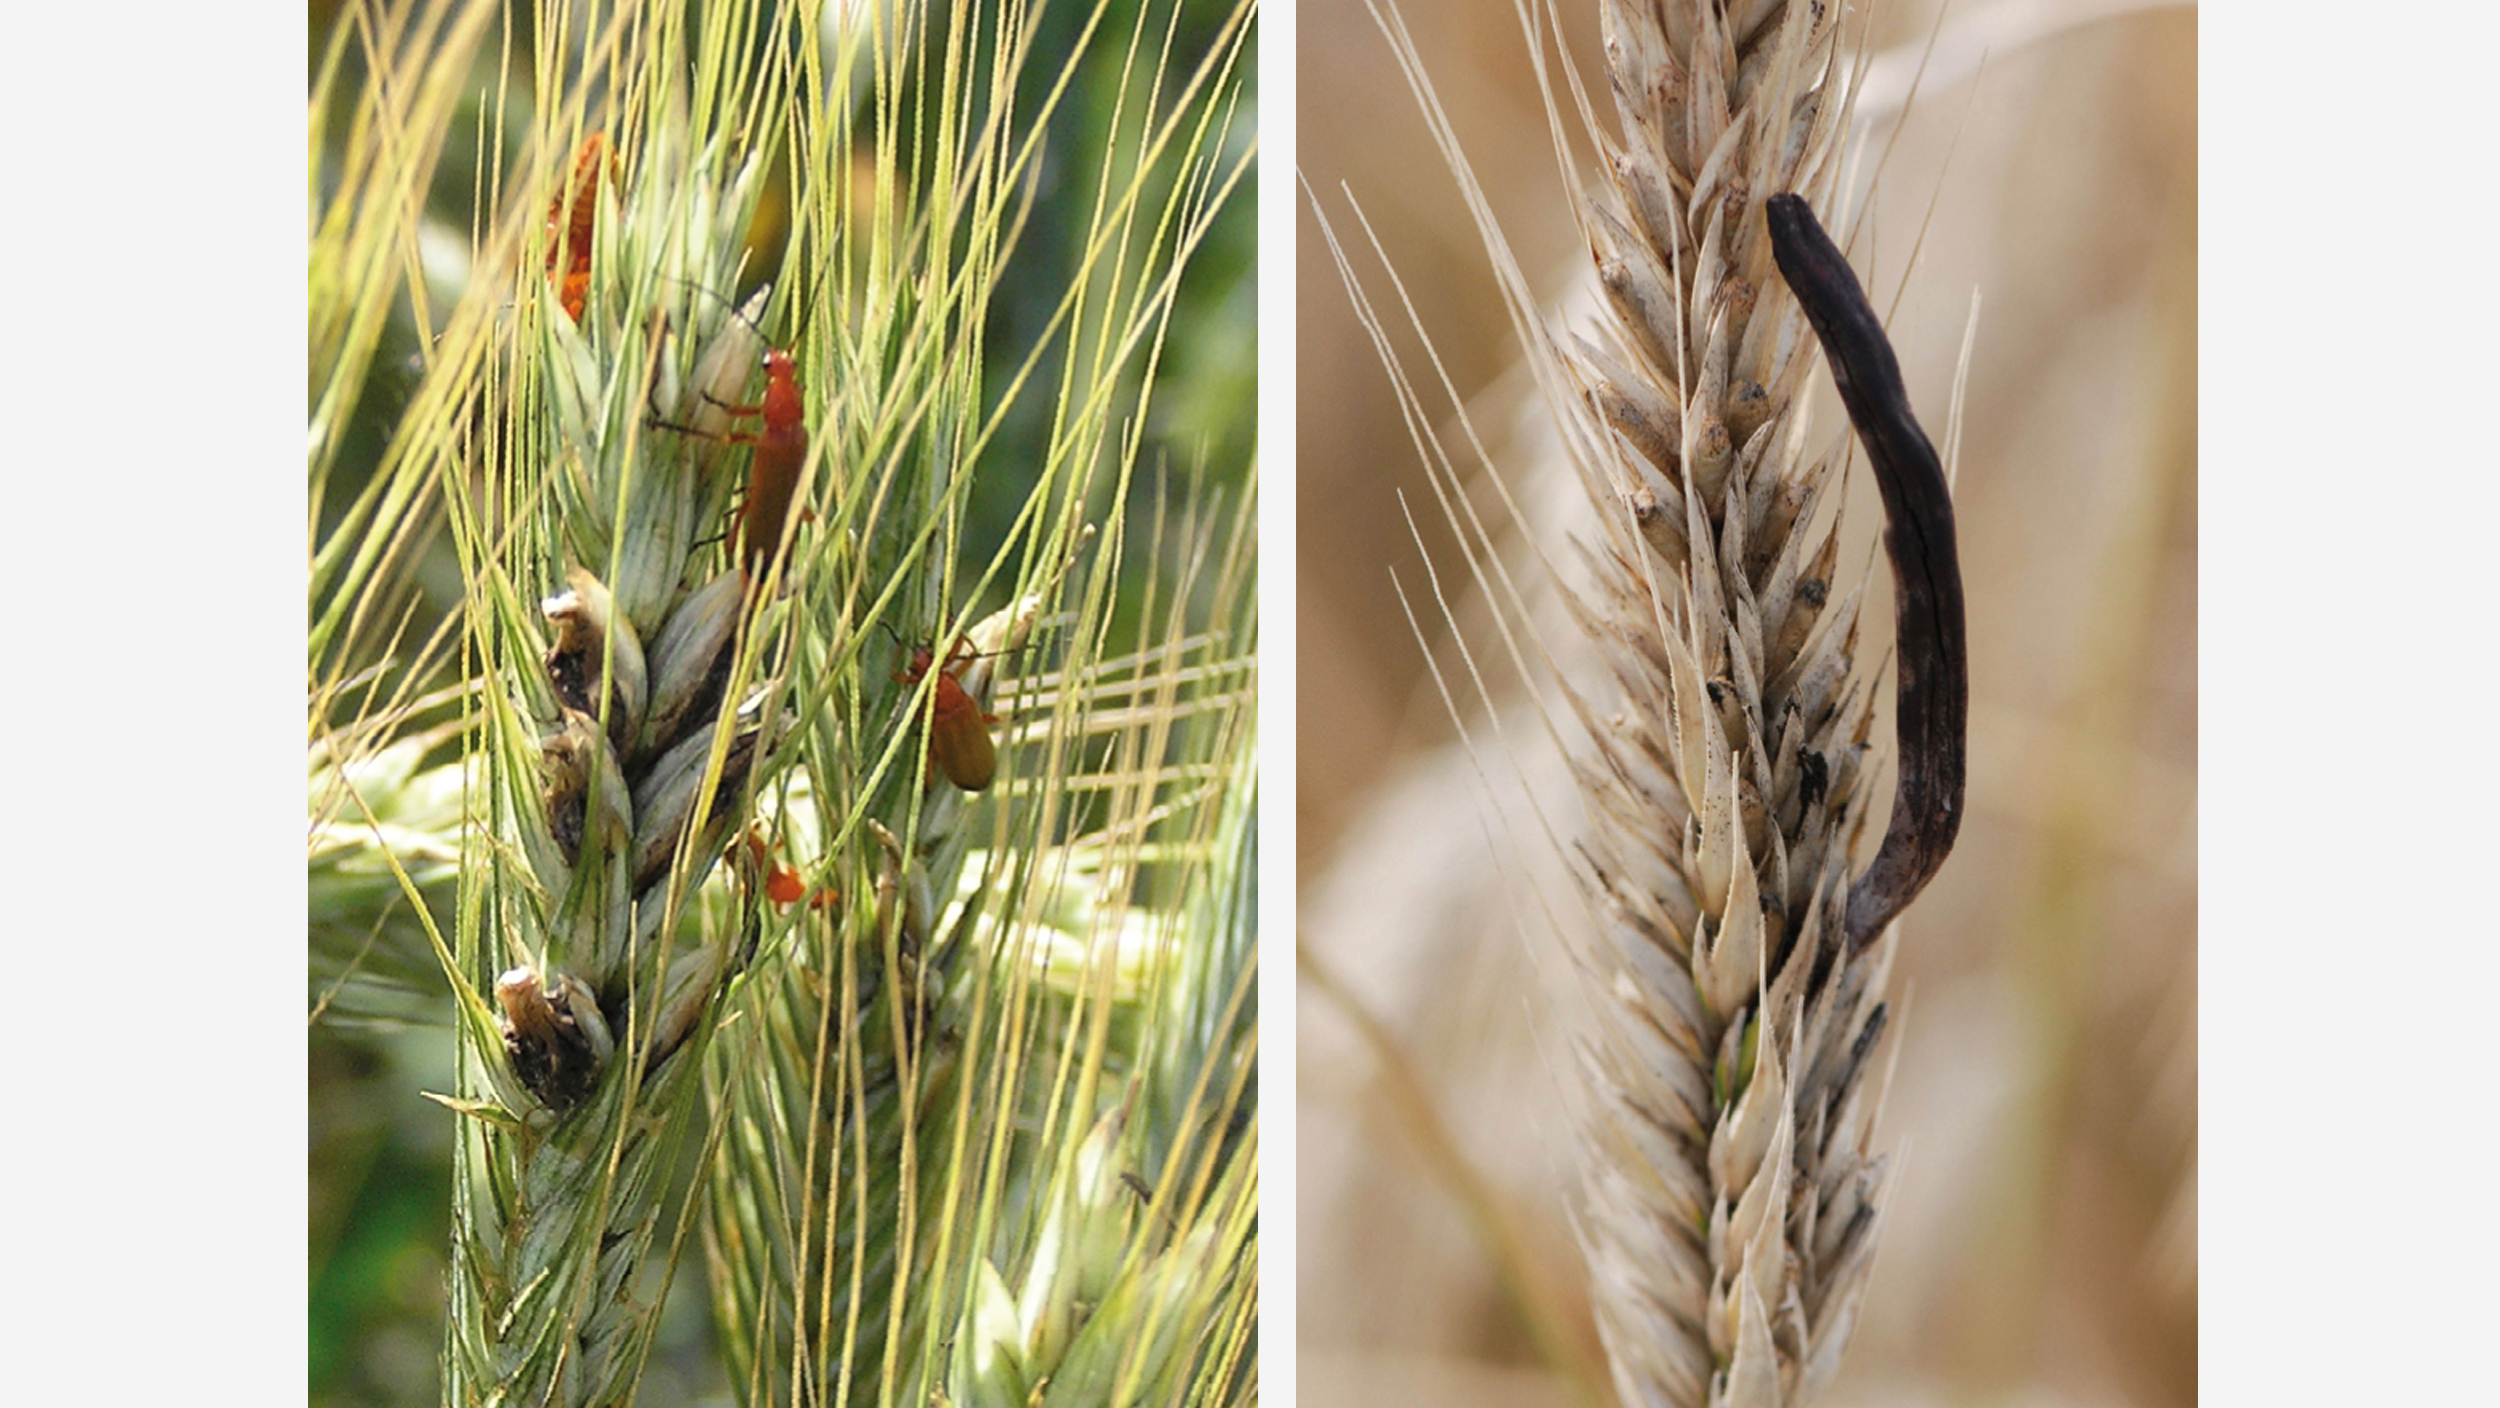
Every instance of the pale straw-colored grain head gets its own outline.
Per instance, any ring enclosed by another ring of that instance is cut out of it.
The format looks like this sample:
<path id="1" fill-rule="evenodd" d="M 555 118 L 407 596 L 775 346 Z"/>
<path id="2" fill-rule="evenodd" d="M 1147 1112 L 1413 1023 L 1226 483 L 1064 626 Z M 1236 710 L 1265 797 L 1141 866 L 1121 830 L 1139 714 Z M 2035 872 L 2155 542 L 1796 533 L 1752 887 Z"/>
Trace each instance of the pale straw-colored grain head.
<path id="1" fill-rule="evenodd" d="M 1603 667 L 1562 687 L 1589 740 L 1577 766 L 1589 822 L 1580 852 L 1592 927 L 1565 934 L 1587 1014 L 1576 1028 L 1584 1198 L 1578 1223 L 1618 1391 L 1626 1403 L 1762 1408 L 1806 1402 L 1836 1368 L 1866 1286 L 1884 1162 L 1869 1152 L 1888 940 L 1852 953 L 1843 928 L 1852 841 L 1866 829 L 1871 797 L 1872 671 L 1857 658 L 1860 589 L 1835 580 L 1839 452 L 1810 453 L 1802 392 L 1816 346 L 1774 265 L 1762 210 L 1773 194 L 1828 190 L 1840 162 L 1850 56 L 1836 6 L 1603 0 L 1602 13 L 1615 132 L 1599 131 L 1600 177 L 1585 187 L 1584 227 L 1609 315 L 1581 332 L 1568 363 L 1579 397 L 1557 399 L 1600 525 L 1570 607 Z"/>
<path id="2" fill-rule="evenodd" d="M 1380 301 L 1399 352 L 1428 337 L 1435 361 L 1409 384 L 1339 371 L 1373 352 L 1303 353 L 1304 503 L 1304 690 L 1344 745 L 1320 776 L 1305 768 L 1308 942 L 1394 1034 L 1469 1172 L 1491 1187 L 1510 1236 L 1461 1220 L 1463 1185 L 1408 1156 L 1414 1136 L 1378 1094 L 1384 1062 L 1367 1046 L 1311 1053 L 1352 1024 L 1306 1000 L 1302 1144 L 1334 1159 L 1302 1179 L 1302 1215 L 1331 1218 L 1304 1246 L 1305 1351 L 1330 1350 L 1338 1403 L 1378 1402 L 1383 1381 L 1551 1386 L 1587 1403 L 1614 1399 L 1581 1249 L 1583 1181 L 1615 1180 L 1614 1201 L 1659 1197 L 1656 1169 L 1577 1157 L 1590 1122 L 1563 1127 L 1553 1086 L 1581 1084 L 1580 1063 L 1537 1051 L 1665 1047 L 1655 1019 L 1569 963 L 1545 964 L 1558 1005 L 1520 1000 L 1550 929 L 1584 947 L 1630 921 L 1613 909 L 1587 920 L 1563 870 L 1601 842 L 1671 878 L 1608 872 L 1609 889 L 1674 901 L 1685 838 L 1656 819 L 1688 806 L 1665 749 L 1666 707 L 1618 682 L 1611 660 L 1653 648 L 1550 611 L 1555 586 L 1652 572 L 1679 594 L 1684 517 L 1668 518 L 1645 472 L 1682 489 L 1681 388 L 1630 352 L 1587 247 L 1596 218 L 1548 192 L 1577 176 L 1635 233 L 1588 131 L 1621 145 L 1595 3 L 1525 6 L 1529 40 L 1498 34 L 1510 3 L 1489 10 L 1402 7 L 1453 120 L 1412 122 L 1413 95 L 1379 78 L 1395 45 L 1344 32 L 1306 85 L 1301 159 L 1327 216 L 1360 205 L 1358 238 L 1403 276 L 1412 332 Z M 1958 503 L 1971 603 L 1970 800 L 1959 857 L 1908 916 L 1883 996 L 1892 1006 L 1851 1098 L 1866 1107 L 1898 1059 L 1885 1108 L 1880 1257 L 1838 1379 L 1815 1401 L 2084 1391 L 2120 1363 L 2136 1397 L 2193 1388 L 2193 1307 L 2143 1286 L 2129 1180 L 2168 1172 L 2108 1151 L 2151 1125 L 2193 1131 L 2193 1117 L 2138 1123 L 2122 1052 L 2169 1024 L 2108 962 L 2121 952 L 2193 986 L 2194 10 L 2170 9 L 2041 41 L 2004 30 L 2009 14 L 2108 17 L 2106 6 L 1834 7 L 1852 45 L 1868 24 L 1888 47 L 1868 60 L 1849 140 L 1806 192 L 1867 280 L 1927 425 L 1970 451 Z M 1864 566 L 1882 515 L 1864 473 L 1830 475 L 1811 515 L 1842 517 L 1834 561 L 1804 564 L 1826 599 L 1791 625 L 1815 632 L 1863 584 L 1854 678 L 1878 713 L 1860 764 L 1876 791 L 1848 868 L 1865 879 L 1893 768 L 1890 585 Z M 1447 445 L 1435 489 L 1516 502 L 1483 536 L 1433 514 L 1394 439 L 1406 425 Z M 1511 427 L 1524 372 L 1500 378 L 1505 310 L 1522 319 L 1546 442 Z M 1638 1288 L 1661 1275 L 1646 1244 L 1591 1238 L 1612 1277 Z M 1554 665 L 1509 684 L 1491 606 Z M 1803 444 L 1864 468 L 1850 424 L 1818 408 Z M 1491 281 L 1476 273 L 1465 199 L 1500 219 Z M 1609 942 L 1598 976 L 1687 960 L 1671 934 L 1633 962 Z M 1541 731 L 1555 679 L 1582 698 L 1593 724 Z M 1602 377 L 1538 345 L 1579 340 L 1623 367 Z M 1584 407 L 1587 385 L 1659 408 L 1639 416 Z M 1784 278 L 1767 273 L 1756 300 L 1794 329 Z M 1952 351 L 1975 326 L 1966 421 Z M 1540 92 L 1553 95 L 1564 160 L 1535 117 Z M 1440 684 L 1460 697 L 1450 720 L 1414 702 Z M 1668 1217 L 1625 1222 L 1652 1240 L 1688 1235 Z M 1382 340 L 1358 294 L 1345 332 Z M 1471 163 L 1453 183 L 1423 134 Z M 1583 463 L 1548 448 L 1567 419 Z M 1541 1334 L 1526 1287 L 1564 1333 Z M 1438 678 L 1408 663 L 1420 633 Z M 1589 495 L 1573 476 L 1638 487 Z M 1513 570 L 1526 610 L 1497 600 Z M 1618 549 L 1638 534 L 1660 566 Z M 1581 590 L 1582 617 L 1617 593 Z M 1330 543 L 1334 576 L 1307 563 Z M 1652 1352 L 1629 1330 L 1615 1352 Z M 1500 1308 L 1519 1328 L 1487 1336 Z"/>

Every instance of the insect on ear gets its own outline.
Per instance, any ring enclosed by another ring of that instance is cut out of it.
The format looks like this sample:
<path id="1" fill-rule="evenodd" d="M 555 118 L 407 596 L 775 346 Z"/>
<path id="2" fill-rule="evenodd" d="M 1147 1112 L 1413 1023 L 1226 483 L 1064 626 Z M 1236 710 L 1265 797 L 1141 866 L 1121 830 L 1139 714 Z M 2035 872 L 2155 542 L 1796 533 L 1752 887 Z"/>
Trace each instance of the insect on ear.
<path id="1" fill-rule="evenodd" d="M 989 730 L 998 718 L 985 712 L 961 682 L 961 674 L 977 656 L 965 652 L 966 641 L 959 639 L 944 666 L 937 665 L 932 645 L 914 645 L 908 666 L 895 679 L 908 686 L 919 686 L 935 671 L 929 706 L 929 775 L 944 775 L 949 782 L 966 792 L 982 792 L 994 781 L 996 770 L 996 747 Z"/>
<path id="2" fill-rule="evenodd" d="M 698 390 L 710 415 L 761 419 L 758 429 L 716 435 L 722 443 L 752 447 L 752 457 L 744 497 L 736 516 L 740 563 L 751 587 L 768 578 L 791 522 L 810 443 L 805 423 L 805 403 L 794 354 L 787 348 L 768 344 L 763 360 L 766 382 L 762 401 L 750 404 L 733 404 L 718 400 L 707 388 Z M 720 299 L 737 319 L 763 338 L 753 319 L 727 299 Z M 658 422 L 659 427 L 697 436 L 710 433 L 698 426 Z M 690 283 L 695 288 L 719 300 L 719 294 Z M 694 418 L 699 422 L 707 417 L 700 411 Z"/>
<path id="3" fill-rule="evenodd" d="M 1895 356 L 1877 316 L 1844 257 L 1799 195 L 1779 194 L 1765 204 L 1775 261 L 1817 335 L 1854 428 L 1865 447 L 1886 508 L 1885 545 L 1895 581 L 1898 777 L 1893 810 L 1877 856 L 1852 886 L 1846 904 L 1846 933 L 1852 952 L 1871 943 L 1938 871 L 1956 839 L 1964 802 L 1968 688 L 1963 595 L 1950 493 L 1936 452 L 1915 419 Z"/>

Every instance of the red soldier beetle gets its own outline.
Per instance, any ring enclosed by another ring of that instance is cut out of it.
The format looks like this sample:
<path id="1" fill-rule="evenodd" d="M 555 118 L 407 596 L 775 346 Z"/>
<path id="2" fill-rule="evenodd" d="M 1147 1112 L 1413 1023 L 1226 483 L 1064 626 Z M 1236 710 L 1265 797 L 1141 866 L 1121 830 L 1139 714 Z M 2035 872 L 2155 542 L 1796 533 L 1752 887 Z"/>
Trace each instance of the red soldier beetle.
<path id="1" fill-rule="evenodd" d="M 742 565 L 751 583 L 765 577 L 779 548 L 807 456 L 808 443 L 802 394 L 797 381 L 794 356 L 784 348 L 771 348 L 764 357 L 767 382 L 763 401 L 758 405 L 724 407 L 730 415 L 761 415 L 763 424 L 759 432 L 729 435 L 730 443 L 752 446 L 753 451 L 745 501 L 738 515 Z"/>
<path id="2" fill-rule="evenodd" d="M 961 673 L 978 657 L 965 651 L 968 643 L 959 639 L 944 666 L 936 667 L 934 649 L 928 645 L 915 646 L 907 669 L 894 677 L 901 683 L 915 687 L 928 678 L 934 666 L 938 672 L 930 702 L 928 773 L 932 778 L 941 773 L 955 786 L 967 792 L 982 792 L 992 783 L 996 772 L 996 747 L 988 728 L 999 720 L 984 711 L 961 682 Z"/>
<path id="3" fill-rule="evenodd" d="M 795 356 L 786 348 L 768 347 L 764 359 L 766 390 L 760 403 L 737 406 L 704 396 L 723 415 L 762 418 L 759 430 L 720 435 L 721 442 L 752 447 L 752 458 L 744 501 L 737 515 L 741 565 L 751 585 L 765 578 L 778 552 L 806 462 L 809 443 L 804 416 L 804 397 L 797 378 Z M 710 434 L 696 427 L 654 421 L 665 428 L 696 435 Z M 752 328 L 753 322 L 731 304 L 732 315 Z"/>

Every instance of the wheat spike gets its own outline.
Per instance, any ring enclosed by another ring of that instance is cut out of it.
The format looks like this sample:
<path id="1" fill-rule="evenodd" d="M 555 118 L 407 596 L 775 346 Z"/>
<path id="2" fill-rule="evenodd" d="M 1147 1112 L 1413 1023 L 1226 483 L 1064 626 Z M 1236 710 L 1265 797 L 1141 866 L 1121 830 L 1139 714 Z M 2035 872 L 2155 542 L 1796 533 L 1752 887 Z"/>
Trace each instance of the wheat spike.
<path id="1" fill-rule="evenodd" d="M 1589 1016 L 1576 1039 L 1584 1200 L 1578 1224 L 1619 1395 L 1629 1404 L 1782 1408 L 1810 1400 L 1835 1371 L 1867 1285 L 1886 1163 L 1870 1150 L 1892 915 L 1916 887 L 1862 882 L 1869 903 L 1851 907 L 1850 846 L 1867 830 L 1874 794 L 1873 677 L 1857 660 L 1862 590 L 1836 580 L 1835 513 L 1843 451 L 1811 452 L 1803 396 L 1815 342 L 1775 262 L 1765 205 L 1784 192 L 1828 193 L 1838 174 L 1850 63 L 1836 5 L 1601 0 L 1606 59 L 1619 140 L 1597 131 L 1603 174 L 1586 190 L 1585 226 L 1609 316 L 1566 360 L 1577 397 L 1560 405 L 1599 524 L 1572 607 L 1604 667 L 1564 689 L 1592 744 L 1577 766 L 1589 818 L 1579 866 L 1595 921 L 1566 940 Z M 1903 807 L 1925 819 L 1904 769 Z M 1948 818 L 1958 814 L 1958 731 Z M 1904 720 L 1916 663 L 1904 656 Z"/>
<path id="2" fill-rule="evenodd" d="M 765 293 L 735 311 L 705 289 L 732 287 L 761 166 L 693 140 L 685 114 L 660 102 L 629 163 L 600 176 L 595 132 L 569 180 L 545 182 L 599 240 L 566 287 L 565 220 L 545 216 L 552 255 L 524 260 L 512 334 L 511 446 L 480 497 L 455 496 L 452 523 L 471 591 L 470 648 L 485 665 L 478 774 L 492 817 L 467 838 L 475 856 L 454 972 L 463 991 L 463 1158 L 456 1181 L 447 1401 L 612 1404 L 630 1399 L 665 1286 L 645 1272 L 670 1177 L 701 1107 L 696 1060 L 722 993 L 748 957 L 734 925 L 681 945 L 695 891 L 749 814 L 756 784 L 787 762 L 773 748 L 779 697 L 759 635 L 779 580 L 721 568 L 702 538 L 725 514 L 723 407 L 738 404 L 762 359 Z"/>

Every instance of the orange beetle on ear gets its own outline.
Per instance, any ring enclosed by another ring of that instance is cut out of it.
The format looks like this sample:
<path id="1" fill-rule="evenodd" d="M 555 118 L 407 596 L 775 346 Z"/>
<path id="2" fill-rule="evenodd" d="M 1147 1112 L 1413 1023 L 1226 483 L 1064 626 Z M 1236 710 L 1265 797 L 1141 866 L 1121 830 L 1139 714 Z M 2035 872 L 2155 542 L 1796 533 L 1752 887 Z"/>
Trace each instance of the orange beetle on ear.
<path id="1" fill-rule="evenodd" d="M 928 766 L 931 776 L 942 774 L 955 786 L 967 792 L 979 792 L 989 787 L 996 774 L 996 748 L 988 728 L 999 720 L 984 711 L 961 683 L 960 674 L 973 660 L 960 640 L 945 666 L 939 668 L 930 703 L 930 737 Z M 916 686 L 927 678 L 934 665 L 934 651 L 929 645 L 915 646 L 908 669 L 895 677 L 899 683 Z"/>

